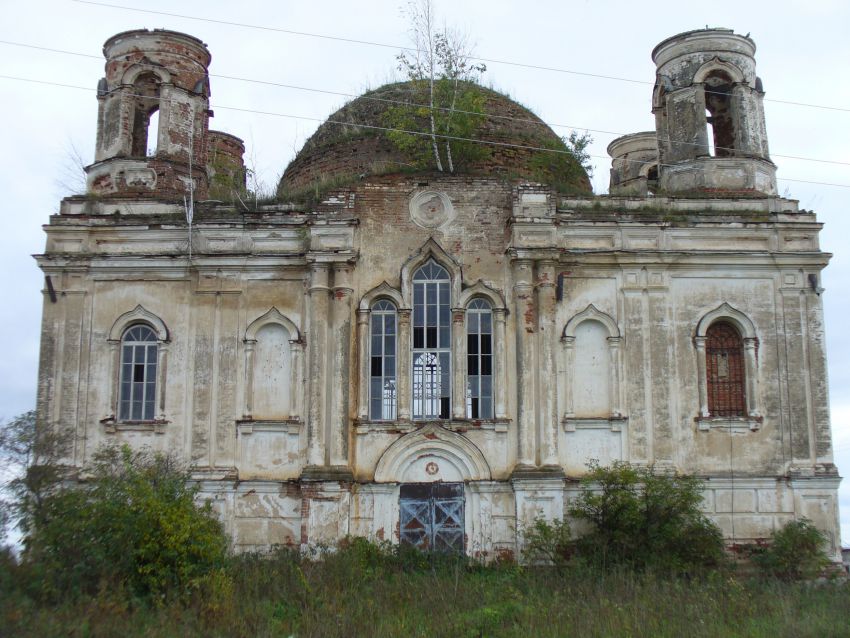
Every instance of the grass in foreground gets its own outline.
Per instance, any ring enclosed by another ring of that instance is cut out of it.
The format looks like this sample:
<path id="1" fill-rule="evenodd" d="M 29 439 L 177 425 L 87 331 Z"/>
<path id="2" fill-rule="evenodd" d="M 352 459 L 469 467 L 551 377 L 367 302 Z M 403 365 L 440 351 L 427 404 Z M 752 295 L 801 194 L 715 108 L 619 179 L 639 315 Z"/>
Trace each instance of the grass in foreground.
<path id="1" fill-rule="evenodd" d="M 104 583 L 100 594 L 49 604 L 39 594 L 33 576 L 13 564 L 0 565 L 0 635 L 19 636 L 291 636 L 443 636 L 464 637 L 495 636 L 689 636 L 765 636 L 850 636 L 850 587 L 843 580 L 819 585 L 743 578 L 717 572 L 691 578 L 582 569 L 523 568 L 510 564 L 485 567 L 450 558 L 433 563 L 422 554 L 401 555 L 359 540 L 318 562 L 285 550 L 266 556 L 245 555 L 232 558 L 226 568 L 186 599 L 150 604 L 125 595 L 119 583 Z"/>

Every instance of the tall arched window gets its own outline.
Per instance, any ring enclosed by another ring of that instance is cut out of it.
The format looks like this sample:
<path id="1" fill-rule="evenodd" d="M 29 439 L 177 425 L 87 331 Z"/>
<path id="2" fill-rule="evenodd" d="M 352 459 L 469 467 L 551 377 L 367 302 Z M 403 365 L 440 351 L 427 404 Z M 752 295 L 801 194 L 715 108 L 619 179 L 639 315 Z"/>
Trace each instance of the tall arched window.
<path id="1" fill-rule="evenodd" d="M 451 336 L 450 291 L 451 282 L 448 272 L 432 259 L 413 274 L 413 344 L 412 367 L 413 393 L 413 419 L 450 419 L 451 393 Z"/>
<path id="2" fill-rule="evenodd" d="M 397 343 L 396 308 L 392 303 L 386 300 L 380 300 L 371 307 L 371 322 L 370 333 L 371 337 L 370 352 L 370 418 L 374 420 L 396 420 L 397 410 L 396 347 Z"/>
<path id="3" fill-rule="evenodd" d="M 466 318 L 467 324 L 467 365 L 466 410 L 468 418 L 481 419 L 489 419 L 493 417 L 493 337 L 492 312 L 490 304 L 485 299 L 477 298 L 471 301 L 467 308 Z"/>
<path id="4" fill-rule="evenodd" d="M 724 321 L 715 321 L 706 331 L 706 370 L 708 407 L 709 415 L 713 417 L 742 417 L 746 415 L 745 373 L 743 340 L 740 333 L 731 323 Z"/>
<path id="5" fill-rule="evenodd" d="M 119 419 L 123 421 L 154 421 L 155 410 L 158 343 L 156 334 L 149 326 L 142 324 L 131 325 L 123 334 L 121 341 Z"/>

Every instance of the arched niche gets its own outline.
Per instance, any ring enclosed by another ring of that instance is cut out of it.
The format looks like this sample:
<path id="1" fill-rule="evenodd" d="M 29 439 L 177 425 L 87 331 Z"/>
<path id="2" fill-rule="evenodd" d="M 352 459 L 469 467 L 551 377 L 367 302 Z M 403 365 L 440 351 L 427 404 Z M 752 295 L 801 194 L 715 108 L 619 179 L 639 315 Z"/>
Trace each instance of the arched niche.
<path id="1" fill-rule="evenodd" d="M 565 378 L 563 387 L 564 405 L 564 420 L 570 430 L 574 429 L 576 420 L 587 419 L 611 421 L 611 428 L 619 427 L 622 417 L 620 395 L 620 332 L 616 322 L 611 316 L 597 309 L 593 304 L 589 304 L 585 309 L 572 317 L 565 326 L 562 337 Z"/>
<path id="2" fill-rule="evenodd" d="M 250 323 L 245 332 L 245 418 L 253 420 L 274 421 L 297 419 L 301 413 L 301 394 L 298 390 L 302 377 L 303 342 L 297 326 L 277 309 L 273 307 Z"/>
<path id="3" fill-rule="evenodd" d="M 461 482 L 491 480 L 491 471 L 484 455 L 474 444 L 461 435 L 450 431 L 435 424 L 429 424 L 402 437 L 389 446 L 378 461 L 375 472 L 375 482 L 380 483 L 403 482 L 454 481 Z"/>
<path id="4" fill-rule="evenodd" d="M 576 337 L 575 330 L 580 323 L 589 319 L 597 321 L 607 328 L 609 338 L 610 337 L 620 338 L 620 332 L 616 322 L 611 316 L 597 309 L 593 304 L 589 304 L 585 309 L 571 318 L 566 324 L 563 335 L 565 337 Z"/>
<path id="5" fill-rule="evenodd" d="M 287 329 L 291 336 L 291 341 L 301 341 L 301 336 L 297 327 L 294 323 L 274 307 L 250 323 L 246 330 L 245 337 L 245 341 L 256 339 L 257 331 L 267 324 L 273 323 L 277 323 L 283 326 Z"/>

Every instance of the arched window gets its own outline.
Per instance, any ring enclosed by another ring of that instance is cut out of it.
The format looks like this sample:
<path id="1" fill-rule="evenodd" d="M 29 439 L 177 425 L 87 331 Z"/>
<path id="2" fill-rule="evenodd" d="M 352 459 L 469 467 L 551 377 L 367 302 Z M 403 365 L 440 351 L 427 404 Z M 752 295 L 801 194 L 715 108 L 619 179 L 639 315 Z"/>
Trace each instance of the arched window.
<path id="1" fill-rule="evenodd" d="M 716 321 L 710 325 L 706 333 L 706 367 L 708 412 L 711 417 L 742 417 L 746 415 L 745 373 L 743 340 L 739 332 L 731 323 L 724 321 Z"/>
<path id="2" fill-rule="evenodd" d="M 466 316 L 467 356 L 466 412 L 468 418 L 479 419 L 489 419 L 493 417 L 493 335 L 492 312 L 490 304 L 485 299 L 475 298 L 468 304 Z"/>
<path id="3" fill-rule="evenodd" d="M 121 338 L 119 421 L 154 421 L 156 394 L 157 363 L 158 347 L 157 335 L 151 327 L 143 324 L 135 324 L 126 329 Z"/>
<path id="4" fill-rule="evenodd" d="M 397 386 L 396 371 L 397 343 L 396 306 L 386 300 L 379 300 L 372 306 L 370 318 L 371 325 L 370 330 L 371 341 L 370 346 L 370 372 L 369 417 L 374 420 L 395 420 L 397 413 Z"/>
<path id="5" fill-rule="evenodd" d="M 432 259 L 413 273 L 413 343 L 412 366 L 413 396 L 413 419 L 450 419 L 451 393 L 451 333 L 450 292 L 451 282 L 448 272 Z"/>

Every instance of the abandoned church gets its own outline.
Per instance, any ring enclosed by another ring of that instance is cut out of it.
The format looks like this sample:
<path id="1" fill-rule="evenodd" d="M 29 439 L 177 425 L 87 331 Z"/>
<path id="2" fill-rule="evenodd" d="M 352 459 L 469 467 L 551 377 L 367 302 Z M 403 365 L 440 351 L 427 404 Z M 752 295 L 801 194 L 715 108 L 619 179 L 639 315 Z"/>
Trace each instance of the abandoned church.
<path id="1" fill-rule="evenodd" d="M 36 259 L 45 276 L 38 400 L 39 423 L 68 437 L 67 464 L 81 468 L 104 443 L 143 446 L 182 457 L 239 550 L 328 544 L 349 534 L 488 557 L 520 550 L 523 528 L 537 517 L 562 518 L 593 460 L 604 466 L 619 461 L 696 475 L 704 480 L 704 510 L 731 543 L 763 538 L 789 520 L 807 516 L 829 535 L 833 560 L 839 559 L 837 471 L 833 462 L 820 279 L 830 256 L 819 249 L 820 225 L 813 213 L 778 195 L 752 39 L 720 28 L 685 32 L 660 42 L 651 53 L 658 70 L 650 98 L 656 130 L 618 137 L 608 147 L 612 160 L 609 195 L 594 195 L 580 161 L 544 122 L 510 98 L 476 85 L 463 86 L 477 110 L 466 141 L 454 144 L 453 170 L 440 171 L 416 158 L 433 140 L 402 136 L 405 103 L 422 103 L 413 82 L 387 85 L 351 101 L 320 126 L 285 170 L 274 203 L 257 202 L 245 189 L 244 144 L 234 135 L 210 129 L 209 50 L 195 37 L 167 30 L 121 32 L 104 43 L 105 77 L 98 83 L 96 157 L 86 169 L 88 193 L 66 198 L 46 226 L 46 249 Z"/>

